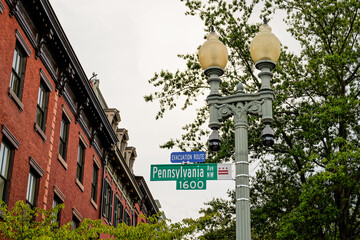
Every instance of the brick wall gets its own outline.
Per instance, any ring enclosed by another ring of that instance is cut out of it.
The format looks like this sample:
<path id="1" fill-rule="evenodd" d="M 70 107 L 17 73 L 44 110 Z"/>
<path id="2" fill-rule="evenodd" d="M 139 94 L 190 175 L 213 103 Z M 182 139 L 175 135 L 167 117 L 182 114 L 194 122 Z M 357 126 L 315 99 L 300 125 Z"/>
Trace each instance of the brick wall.
<path id="1" fill-rule="evenodd" d="M 34 130 L 38 93 L 40 81 L 40 68 L 44 71 L 51 84 L 55 87 L 55 82 L 50 76 L 40 58 L 35 58 L 35 51 L 14 16 L 9 17 L 9 7 L 4 2 L 5 10 L 0 15 L 1 26 L 0 31 L 0 101 L 2 105 L 0 109 L 0 124 L 5 125 L 20 143 L 18 150 L 15 150 L 11 172 L 10 191 L 8 201 L 9 208 L 17 201 L 26 199 L 27 184 L 30 168 L 29 159 L 30 155 L 45 172 L 40 179 L 38 190 L 37 206 L 47 209 L 51 208 L 54 197 L 54 185 L 66 196 L 64 202 L 66 207 L 62 212 L 61 223 L 72 221 L 72 212 L 75 207 L 84 218 L 98 219 L 99 217 L 102 169 L 99 168 L 97 204 L 91 203 L 91 189 L 94 155 L 99 158 L 94 150 L 90 145 L 89 140 L 85 138 L 86 145 L 84 171 L 83 188 L 82 190 L 76 182 L 77 155 L 79 142 L 79 134 L 86 136 L 78 123 L 74 121 L 74 115 L 70 124 L 67 153 L 67 170 L 58 159 L 60 132 L 63 105 L 69 109 L 63 97 L 59 97 L 54 88 L 49 96 L 47 112 L 46 128 L 45 132 L 46 141 Z M 27 58 L 21 103 L 25 106 L 21 112 L 12 98 L 8 95 L 14 50 L 16 42 L 15 32 L 17 28 L 31 51 L 31 55 Z"/>

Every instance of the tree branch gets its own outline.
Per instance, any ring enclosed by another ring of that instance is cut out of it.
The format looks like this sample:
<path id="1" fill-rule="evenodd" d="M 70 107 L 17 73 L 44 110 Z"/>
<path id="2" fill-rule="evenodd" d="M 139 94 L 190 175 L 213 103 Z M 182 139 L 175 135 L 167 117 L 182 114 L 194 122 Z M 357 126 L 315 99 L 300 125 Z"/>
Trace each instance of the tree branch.
<path id="1" fill-rule="evenodd" d="M 304 173 L 302 172 L 303 168 L 301 163 L 299 159 L 297 158 L 299 157 L 293 156 L 294 159 L 298 169 L 298 173 L 299 171 L 301 181 L 303 184 L 306 183 L 306 179 Z M 287 136 L 285 132 L 282 132 L 282 134 L 286 142 L 290 148 L 291 150 L 293 147 L 293 145 L 289 137 Z"/>
<path id="2" fill-rule="evenodd" d="M 345 46 L 345 42 L 346 43 L 348 38 L 350 35 L 350 34 L 352 31 L 354 25 L 354 21 L 355 22 L 358 11 L 358 10 L 357 8 L 353 18 L 352 19 L 350 26 L 350 28 L 344 40 L 340 51 L 339 54 L 342 52 Z"/>

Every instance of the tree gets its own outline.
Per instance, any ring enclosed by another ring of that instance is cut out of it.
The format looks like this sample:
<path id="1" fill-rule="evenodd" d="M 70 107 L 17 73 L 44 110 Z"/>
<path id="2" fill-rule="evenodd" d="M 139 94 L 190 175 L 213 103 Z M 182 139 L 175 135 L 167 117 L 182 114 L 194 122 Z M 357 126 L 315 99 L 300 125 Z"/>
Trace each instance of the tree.
<path id="1" fill-rule="evenodd" d="M 10 239 L 55 239 L 96 239 L 99 233 L 106 232 L 107 227 L 101 223 L 101 220 L 94 220 L 84 219 L 81 224 L 80 227 L 75 230 L 71 231 L 71 223 L 64 224 L 63 226 L 58 226 L 58 222 L 56 221 L 57 213 L 64 207 L 63 203 L 48 211 L 38 208 L 33 209 L 22 201 L 18 201 L 13 208 L 9 210 L 6 204 L 1 203 L 0 209 L 2 220 L 0 223 L 0 235 L 5 238 Z"/>
<path id="2" fill-rule="evenodd" d="M 251 2 L 244 0 L 208 0 L 207 4 L 194 0 L 183 0 L 189 10 L 187 14 L 200 16 L 207 28 L 213 25 L 230 52 L 228 64 L 221 87 L 222 94 L 226 95 L 234 92 L 238 81 L 242 81 L 246 91 L 253 92 L 258 89 L 259 84 L 249 52 L 249 43 L 258 29 L 258 24 L 251 24 L 250 17 L 257 15 L 269 17 L 284 13 L 287 30 L 300 45 L 297 53 L 291 52 L 283 45 L 272 84 L 276 95 L 273 105 L 275 121 L 273 127 L 275 131 L 276 141 L 274 146 L 270 151 L 263 148 L 259 139 L 261 127 L 256 118 L 249 118 L 249 143 L 252 161 L 256 161 L 259 165 L 258 170 L 252 180 L 251 197 L 252 237 L 258 239 L 360 239 L 360 154 L 358 137 L 360 133 L 359 121 L 360 31 L 359 16 L 360 2 L 356 0 L 302 0 L 255 0 Z M 195 54 L 180 55 L 186 62 L 187 70 L 173 73 L 163 70 L 148 82 L 161 89 L 145 97 L 146 101 L 159 101 L 161 107 L 156 117 L 164 117 L 165 110 L 174 108 L 178 103 L 177 97 L 185 95 L 184 110 L 201 94 L 206 94 L 207 84 Z M 207 111 L 205 106 L 199 112 L 194 122 L 184 127 L 185 133 L 181 139 L 170 140 L 162 147 L 172 147 L 176 145 L 183 149 L 206 149 L 206 145 L 199 136 L 208 135 L 203 126 L 207 121 Z M 233 155 L 233 142 L 232 121 L 227 121 L 221 129 L 223 148 L 213 160 L 220 161 L 227 159 Z"/>
<path id="3" fill-rule="evenodd" d="M 139 223 L 136 227 L 127 225 L 124 223 L 118 224 L 116 228 L 103 224 L 101 220 L 84 219 L 81 223 L 79 227 L 74 230 L 71 229 L 71 223 L 67 223 L 59 227 L 57 220 L 57 213 L 64 207 L 63 203 L 48 211 L 38 208 L 33 209 L 22 201 L 18 201 L 10 211 L 5 203 L 1 203 L 0 208 L 2 221 L 0 221 L 0 236 L 7 239 L 17 239 L 21 240 L 30 239 L 72 239 L 77 240 L 94 239 L 98 239 L 101 234 L 103 234 L 114 239 L 129 240 L 145 240 L 154 239 L 167 240 L 194 239 L 193 234 L 205 222 L 209 220 L 210 216 L 205 216 L 195 220 L 191 219 L 185 219 L 178 223 L 171 223 L 166 220 L 160 220 L 159 217 L 161 213 L 147 218 L 148 223 Z"/>
<path id="4" fill-rule="evenodd" d="M 204 204 L 208 207 L 200 210 L 200 213 L 204 214 L 204 216 L 211 216 L 198 227 L 197 231 L 201 233 L 202 238 L 205 240 L 231 240 L 236 239 L 235 220 L 235 195 L 233 191 L 228 191 L 228 194 L 231 199 L 227 200 L 216 198 Z"/>

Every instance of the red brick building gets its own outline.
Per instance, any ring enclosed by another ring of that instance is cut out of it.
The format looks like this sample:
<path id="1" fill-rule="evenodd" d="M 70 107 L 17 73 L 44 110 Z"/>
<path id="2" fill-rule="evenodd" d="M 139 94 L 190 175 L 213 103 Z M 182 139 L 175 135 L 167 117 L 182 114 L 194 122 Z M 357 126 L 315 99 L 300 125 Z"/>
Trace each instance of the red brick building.
<path id="1" fill-rule="evenodd" d="M 102 218 L 106 224 L 114 225 L 115 226 L 119 223 L 124 222 L 129 225 L 135 225 L 139 222 L 143 222 L 146 220 L 139 215 L 145 215 L 150 216 L 159 212 L 159 209 L 151 194 L 143 177 L 134 175 L 133 166 L 137 155 L 136 148 L 128 145 L 129 135 L 127 130 L 122 128 L 117 127 L 121 119 L 118 109 L 108 107 L 99 88 L 99 80 L 94 76 L 91 81 L 94 91 L 99 100 L 116 135 L 118 140 L 116 144 L 109 150 L 106 161 L 104 164 L 104 169 L 103 198 Z"/>
<path id="2" fill-rule="evenodd" d="M 84 218 L 98 219 L 102 218 L 105 223 L 113 225 L 123 221 L 130 225 L 145 220 L 139 218 L 140 213 L 151 215 L 158 212 L 159 210 L 144 180 L 138 177 L 138 182 L 132 169 L 136 156 L 136 148 L 127 146 L 128 137 L 127 130 L 117 128 L 120 118 L 118 110 L 108 108 L 98 88 L 98 82 L 89 81 L 76 56 L 48 0 L 0 0 L 0 100 L 2 104 L 0 110 L 0 123 L 1 127 L 0 138 L 0 199 L 12 207 L 17 200 L 25 200 L 30 206 L 48 209 L 62 202 L 65 206 L 60 215 L 60 224 L 72 221 L 75 226 Z"/>

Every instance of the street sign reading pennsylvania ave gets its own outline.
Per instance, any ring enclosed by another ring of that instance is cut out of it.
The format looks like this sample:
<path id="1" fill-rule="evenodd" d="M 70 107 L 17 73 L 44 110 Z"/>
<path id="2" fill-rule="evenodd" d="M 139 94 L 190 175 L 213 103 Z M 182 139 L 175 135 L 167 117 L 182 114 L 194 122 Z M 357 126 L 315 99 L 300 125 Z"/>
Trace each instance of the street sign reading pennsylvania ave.
<path id="1" fill-rule="evenodd" d="M 170 161 L 173 163 L 193 162 L 205 162 L 206 154 L 206 153 L 202 151 L 198 151 L 196 152 L 175 152 L 171 153 L 170 157 Z"/>
<path id="2" fill-rule="evenodd" d="M 176 181 L 176 189 L 181 190 L 202 190 L 206 189 L 206 180 L 217 180 L 217 164 L 211 163 L 213 164 L 189 164 L 191 165 L 174 164 L 151 165 L 151 172 L 150 181 Z"/>
<path id="3" fill-rule="evenodd" d="M 187 165 L 179 164 L 169 164 L 151 165 L 151 169 L 150 178 L 151 181 L 176 181 L 176 189 L 181 190 L 197 190 L 206 189 L 206 180 L 232 180 L 232 164 L 201 163 L 199 164 L 191 164 Z"/>
<path id="4" fill-rule="evenodd" d="M 217 163 L 210 163 L 208 164 L 193 164 L 189 165 L 175 164 L 171 164 L 151 165 L 151 172 L 150 181 L 167 181 L 182 180 L 180 179 L 187 180 L 192 180 L 196 179 L 207 180 L 217 180 Z"/>

